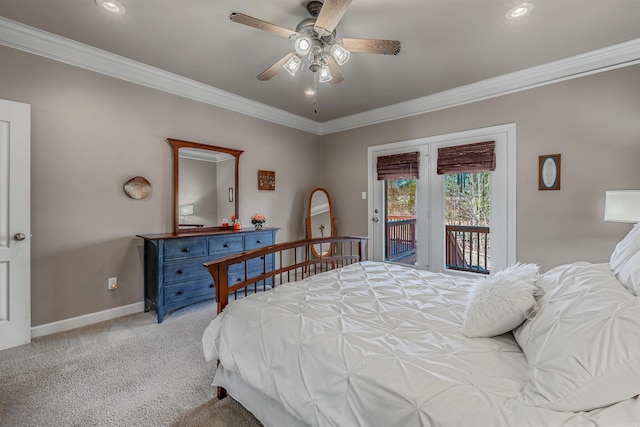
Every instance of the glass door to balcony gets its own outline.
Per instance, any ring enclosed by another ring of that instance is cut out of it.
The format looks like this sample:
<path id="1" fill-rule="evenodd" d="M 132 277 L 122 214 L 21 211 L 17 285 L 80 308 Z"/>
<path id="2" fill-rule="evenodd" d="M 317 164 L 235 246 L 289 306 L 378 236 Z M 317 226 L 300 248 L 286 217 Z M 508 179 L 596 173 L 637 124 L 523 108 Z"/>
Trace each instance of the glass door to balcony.
<path id="1" fill-rule="evenodd" d="M 445 265 L 446 269 L 485 274 L 490 274 L 490 219 L 491 213 L 490 172 L 476 172 L 474 173 L 465 173 L 447 174 L 443 176 L 445 189 Z"/>
<path id="2" fill-rule="evenodd" d="M 385 243 L 384 260 L 412 265 L 416 264 L 417 235 L 416 231 L 417 221 L 416 209 L 417 193 L 417 179 L 412 179 L 385 180 Z"/>
<path id="3" fill-rule="evenodd" d="M 411 155 L 416 162 L 419 173 L 408 175 L 399 173 L 393 176 L 372 180 L 371 204 L 372 208 L 371 226 L 369 230 L 372 258 L 376 260 L 400 263 L 425 268 L 429 267 L 429 217 L 428 213 L 429 149 L 427 145 L 417 143 L 400 149 L 380 150 L 372 160 L 378 166 L 377 156 Z"/>
<path id="4" fill-rule="evenodd" d="M 369 197 L 368 210 L 369 260 L 388 261 L 410 264 L 436 272 L 448 272 L 454 274 L 485 274 L 505 268 L 515 262 L 515 214 L 516 188 L 515 123 L 369 147 L 368 152 L 369 172 L 368 193 Z M 495 170 L 489 172 L 478 169 L 472 172 L 445 172 L 438 174 L 439 151 L 443 148 L 476 144 L 484 145 L 491 141 L 495 142 Z M 379 176 L 379 157 L 419 152 L 419 177 Z"/>

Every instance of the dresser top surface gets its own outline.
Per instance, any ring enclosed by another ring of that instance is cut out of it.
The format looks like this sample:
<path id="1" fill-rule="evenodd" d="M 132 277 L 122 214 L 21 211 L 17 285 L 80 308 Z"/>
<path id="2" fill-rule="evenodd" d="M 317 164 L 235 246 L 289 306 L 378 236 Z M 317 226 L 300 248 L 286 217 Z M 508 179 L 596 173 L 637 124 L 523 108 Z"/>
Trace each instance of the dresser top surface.
<path id="1" fill-rule="evenodd" d="M 227 230 L 218 230 L 207 232 L 198 232 L 188 233 L 188 232 L 177 234 L 173 233 L 143 234 L 137 235 L 135 236 L 147 240 L 152 240 L 175 239 L 199 237 L 224 235 L 241 234 L 270 231 L 276 231 L 280 228 L 270 227 L 264 227 L 259 230 L 252 228 L 244 228 L 240 230 L 235 230 L 231 228 Z"/>

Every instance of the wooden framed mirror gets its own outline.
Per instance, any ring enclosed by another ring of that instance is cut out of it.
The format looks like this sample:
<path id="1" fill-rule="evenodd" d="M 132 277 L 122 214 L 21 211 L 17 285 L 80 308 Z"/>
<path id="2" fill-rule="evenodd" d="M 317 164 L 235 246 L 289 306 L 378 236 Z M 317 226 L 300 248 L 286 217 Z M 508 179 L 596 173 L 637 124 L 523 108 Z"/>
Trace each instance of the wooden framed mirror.
<path id="1" fill-rule="evenodd" d="M 239 216 L 238 170 L 239 158 L 243 151 L 239 150 L 168 138 L 173 150 L 174 180 L 174 233 L 179 234 L 205 232 L 231 228 L 232 224 L 229 220 L 229 226 L 222 226 L 223 219 L 231 219 L 232 215 Z"/>
<path id="2" fill-rule="evenodd" d="M 306 221 L 306 238 L 314 238 L 335 236 L 335 219 L 333 213 L 332 205 L 330 196 L 327 190 L 323 188 L 316 188 L 311 193 L 309 199 L 307 216 Z M 314 255 L 320 257 L 331 255 L 332 249 L 330 244 L 312 245 L 312 250 Z"/>

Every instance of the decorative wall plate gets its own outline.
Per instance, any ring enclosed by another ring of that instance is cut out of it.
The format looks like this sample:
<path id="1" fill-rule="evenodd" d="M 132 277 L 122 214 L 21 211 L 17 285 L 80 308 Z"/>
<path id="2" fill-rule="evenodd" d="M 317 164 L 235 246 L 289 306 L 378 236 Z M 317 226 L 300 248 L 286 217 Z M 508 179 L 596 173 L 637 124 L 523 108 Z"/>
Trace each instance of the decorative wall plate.
<path id="1" fill-rule="evenodd" d="M 539 156 L 539 190 L 560 190 L 561 174 L 561 154 L 553 154 L 551 155 L 547 155 Z"/>
<path id="2" fill-rule="evenodd" d="M 137 176 L 132 178 L 124 184 L 124 191 L 130 198 L 135 199 L 142 199 L 148 196 L 151 192 L 151 185 L 149 181 L 145 178 L 141 176 Z"/>

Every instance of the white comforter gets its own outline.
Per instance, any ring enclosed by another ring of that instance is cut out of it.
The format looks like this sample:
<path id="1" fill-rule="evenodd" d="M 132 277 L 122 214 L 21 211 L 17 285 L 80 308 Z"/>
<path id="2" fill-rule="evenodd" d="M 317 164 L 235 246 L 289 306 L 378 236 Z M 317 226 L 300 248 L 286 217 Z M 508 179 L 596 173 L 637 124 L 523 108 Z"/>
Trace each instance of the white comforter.
<path id="1" fill-rule="evenodd" d="M 598 425 L 607 426 L 640 425 L 640 405 L 637 398 L 622 402 L 609 408 L 585 413 L 567 413 L 526 406 L 520 398 L 527 376 L 527 361 L 511 333 L 495 338 L 468 338 L 459 333 L 470 280 L 386 263 L 364 262 L 322 274 L 232 303 L 206 329 L 203 339 L 205 357 L 209 360 L 219 359 L 224 368 L 239 375 L 245 383 L 280 402 L 293 417 L 315 426 L 515 426 Z"/>

